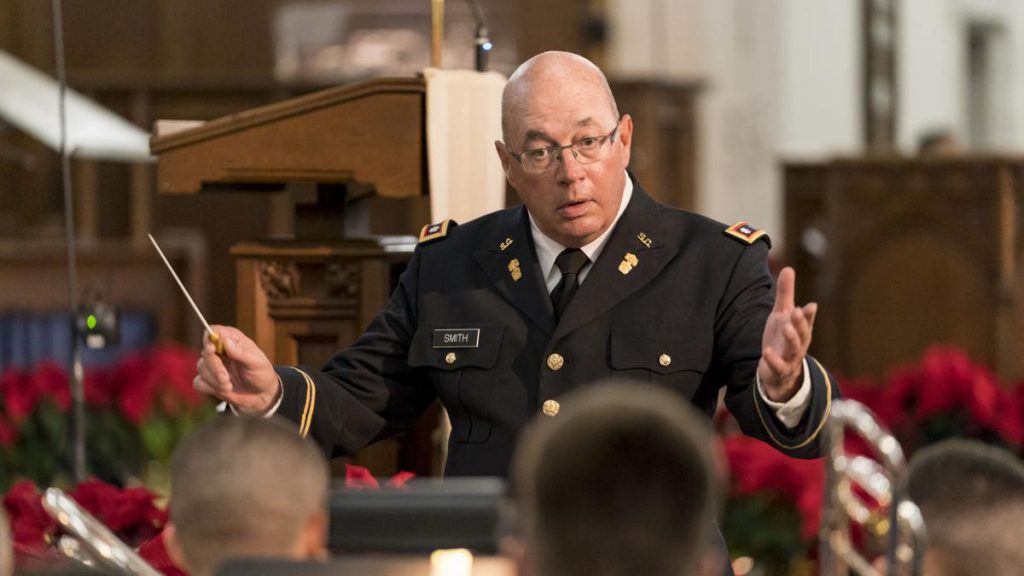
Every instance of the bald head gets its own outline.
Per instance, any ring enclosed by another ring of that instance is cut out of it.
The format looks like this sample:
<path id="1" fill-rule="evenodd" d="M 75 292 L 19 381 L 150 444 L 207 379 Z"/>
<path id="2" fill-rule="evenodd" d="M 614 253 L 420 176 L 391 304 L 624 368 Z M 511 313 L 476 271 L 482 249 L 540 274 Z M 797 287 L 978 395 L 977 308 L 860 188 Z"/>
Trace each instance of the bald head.
<path id="1" fill-rule="evenodd" d="M 524 62 L 512 73 L 503 91 L 502 104 L 502 123 L 503 139 L 507 142 L 514 137 L 512 126 L 514 119 L 521 117 L 530 107 L 531 101 L 541 95 L 549 95 L 550 91 L 559 89 L 592 90 L 606 100 L 614 120 L 619 118 L 619 112 L 606 77 L 594 63 L 580 55 L 568 52 L 550 51 L 536 55 Z M 544 88 L 540 92 L 536 88 Z"/>

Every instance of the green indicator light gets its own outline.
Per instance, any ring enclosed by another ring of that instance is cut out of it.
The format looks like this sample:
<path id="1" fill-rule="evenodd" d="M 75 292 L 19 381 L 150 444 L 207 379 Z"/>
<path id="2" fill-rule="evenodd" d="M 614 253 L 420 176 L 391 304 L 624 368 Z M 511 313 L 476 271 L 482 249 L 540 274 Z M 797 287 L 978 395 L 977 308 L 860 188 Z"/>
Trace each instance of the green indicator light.
<path id="1" fill-rule="evenodd" d="M 91 314 L 87 316 L 87 327 L 91 330 L 95 329 L 97 322 L 96 316 L 92 314 Z"/>

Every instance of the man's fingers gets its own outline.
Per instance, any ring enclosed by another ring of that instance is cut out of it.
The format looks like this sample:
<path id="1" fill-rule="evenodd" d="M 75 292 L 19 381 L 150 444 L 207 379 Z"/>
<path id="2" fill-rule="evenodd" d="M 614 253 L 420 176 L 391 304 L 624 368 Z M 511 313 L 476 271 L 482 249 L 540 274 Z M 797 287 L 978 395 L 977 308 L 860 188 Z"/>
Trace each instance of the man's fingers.
<path id="1" fill-rule="evenodd" d="M 801 307 L 796 308 L 791 316 L 791 321 L 799 337 L 800 346 L 803 348 L 809 346 L 811 335 L 811 325 L 807 318 L 806 312 Z"/>
<path id="2" fill-rule="evenodd" d="M 196 376 L 193 381 L 194 389 L 199 393 L 211 396 L 237 406 L 241 399 L 239 395 L 233 392 L 230 388 L 226 390 L 211 386 L 210 383 L 198 376 Z"/>
<path id="3" fill-rule="evenodd" d="M 769 368 L 777 375 L 781 377 L 785 375 L 789 370 L 789 365 L 776 353 L 774 349 L 770 347 L 765 347 L 762 352 L 762 357 L 766 362 Z"/>
<path id="4" fill-rule="evenodd" d="M 223 391 L 230 390 L 233 388 L 228 370 L 223 358 L 216 354 L 212 344 L 208 342 L 204 347 L 203 351 L 197 364 L 197 374 L 212 387 L 215 387 Z"/>
<path id="5" fill-rule="evenodd" d="M 204 331 L 204 342 L 216 349 L 215 345 L 211 341 L 214 335 L 219 342 L 220 349 L 225 355 L 225 357 L 230 357 L 227 351 L 227 347 L 233 330 L 231 327 L 220 325 L 210 325 L 210 331 Z"/>
<path id="6" fill-rule="evenodd" d="M 790 267 L 786 267 L 779 273 L 776 289 L 776 295 L 774 307 L 775 311 L 789 312 L 794 306 L 795 278 L 795 271 Z"/>
<path id="7" fill-rule="evenodd" d="M 812 302 L 803 306 L 804 315 L 808 323 L 813 331 L 813 325 L 816 317 L 817 309 L 817 303 Z"/>
<path id="8" fill-rule="evenodd" d="M 202 394 L 216 397 L 223 400 L 221 391 L 213 386 L 201 376 L 197 375 L 193 380 L 193 386 L 196 391 Z"/>
<path id="9" fill-rule="evenodd" d="M 787 324 L 782 331 L 786 341 L 786 345 L 784 349 L 780 351 L 780 355 L 783 360 L 788 363 L 793 363 L 798 358 L 802 356 L 802 342 L 799 334 L 793 325 Z"/>
<path id="10" fill-rule="evenodd" d="M 217 333 L 223 344 L 225 358 L 243 365 L 249 365 L 258 361 L 259 356 L 253 354 L 254 345 L 241 331 L 234 327 L 218 325 L 211 325 L 211 329 Z"/>

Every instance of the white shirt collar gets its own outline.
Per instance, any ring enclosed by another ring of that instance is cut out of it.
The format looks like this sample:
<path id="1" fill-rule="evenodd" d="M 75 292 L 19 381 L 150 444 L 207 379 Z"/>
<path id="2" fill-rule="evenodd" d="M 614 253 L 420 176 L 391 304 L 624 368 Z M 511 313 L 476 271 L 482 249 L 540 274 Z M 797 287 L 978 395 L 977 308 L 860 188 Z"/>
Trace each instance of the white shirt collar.
<path id="1" fill-rule="evenodd" d="M 545 282 L 550 293 L 561 279 L 561 273 L 555 265 L 555 259 L 566 247 L 545 235 L 538 227 L 532 215 L 529 216 L 532 237 L 536 250 L 539 264 L 545 275 Z M 619 209 L 611 225 L 597 238 L 580 249 L 587 255 L 591 263 L 595 262 L 600 255 L 617 223 L 630 201 L 633 191 L 633 184 L 628 174 L 625 178 L 625 182 Z M 578 281 L 583 282 L 593 265 L 588 264 L 581 270 Z"/>

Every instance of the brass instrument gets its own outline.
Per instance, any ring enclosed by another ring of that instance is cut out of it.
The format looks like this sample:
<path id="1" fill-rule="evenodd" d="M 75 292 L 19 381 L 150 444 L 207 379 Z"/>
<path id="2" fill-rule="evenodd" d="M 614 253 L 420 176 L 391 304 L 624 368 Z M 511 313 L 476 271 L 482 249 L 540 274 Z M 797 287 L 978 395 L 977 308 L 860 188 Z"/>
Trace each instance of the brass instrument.
<path id="1" fill-rule="evenodd" d="M 64 492 L 57 488 L 48 488 L 42 499 L 43 508 L 54 518 L 63 529 L 73 536 L 62 536 L 57 543 L 58 548 L 67 556 L 84 564 L 112 569 L 128 575 L 143 576 L 162 576 L 130 547 L 118 538 L 101 522 L 82 508 Z"/>
<path id="2" fill-rule="evenodd" d="M 906 473 L 906 464 L 903 452 L 897 440 L 881 426 L 873 413 L 861 403 L 850 399 L 833 402 L 827 426 L 828 440 L 826 459 L 826 480 L 819 543 L 820 575 L 825 576 L 846 576 L 852 572 L 861 576 L 916 575 L 921 573 L 921 558 L 926 542 L 925 527 L 919 508 L 904 495 L 903 478 Z M 885 567 L 880 569 L 872 565 L 871 561 L 854 548 L 850 535 L 850 520 L 863 526 L 870 535 L 885 543 Z M 852 430 L 871 447 L 878 461 L 864 456 L 851 456 L 845 452 L 844 441 L 846 429 Z M 881 513 L 867 504 L 855 490 L 855 485 L 878 503 Z"/>

